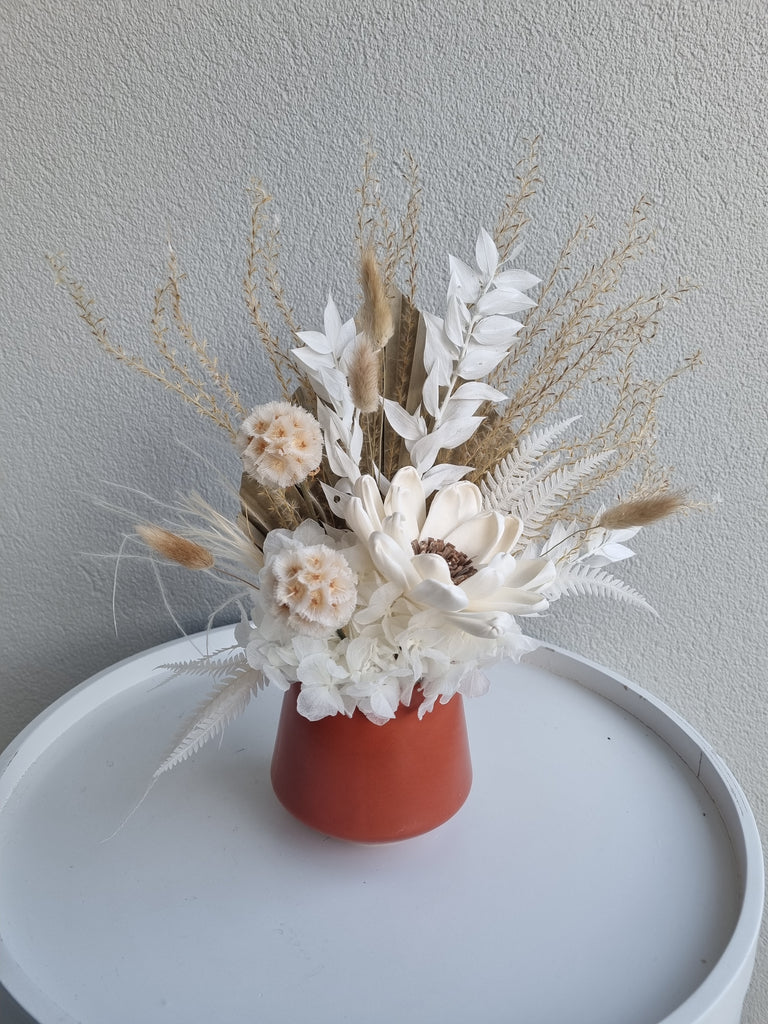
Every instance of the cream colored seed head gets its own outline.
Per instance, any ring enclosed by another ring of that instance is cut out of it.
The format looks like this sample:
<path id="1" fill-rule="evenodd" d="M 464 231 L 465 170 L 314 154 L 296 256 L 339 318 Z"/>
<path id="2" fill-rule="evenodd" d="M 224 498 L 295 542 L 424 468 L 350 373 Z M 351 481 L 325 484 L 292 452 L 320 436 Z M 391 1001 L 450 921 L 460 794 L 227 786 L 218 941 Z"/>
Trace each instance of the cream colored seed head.
<path id="1" fill-rule="evenodd" d="M 152 524 L 143 524 L 136 527 L 136 531 L 147 546 L 165 558 L 190 570 L 200 570 L 213 568 L 215 561 L 213 555 L 204 547 L 163 528 Z"/>

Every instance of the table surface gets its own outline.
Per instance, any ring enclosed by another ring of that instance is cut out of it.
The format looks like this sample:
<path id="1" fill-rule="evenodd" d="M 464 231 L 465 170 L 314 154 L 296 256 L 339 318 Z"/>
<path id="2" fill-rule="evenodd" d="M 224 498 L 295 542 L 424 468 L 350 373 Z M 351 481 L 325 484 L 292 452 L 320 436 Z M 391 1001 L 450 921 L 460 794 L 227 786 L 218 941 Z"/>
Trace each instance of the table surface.
<path id="1" fill-rule="evenodd" d="M 762 857 L 752 814 L 728 770 L 693 731 L 671 711 L 620 677 L 565 653 L 543 648 L 524 667 L 504 663 L 491 670 L 491 694 L 466 704 L 475 778 L 470 798 L 455 818 L 428 835 L 396 844 L 366 846 L 336 841 L 301 826 L 280 807 L 271 791 L 268 768 L 281 695 L 268 689 L 214 742 L 160 780 L 134 814 L 118 829 L 210 684 L 202 677 L 169 678 L 160 665 L 194 656 L 190 641 L 181 640 L 127 660 L 72 691 L 21 734 L 0 763 L 0 981 L 39 1024 L 233 1024 L 240 1021 L 389 1024 L 430 1020 L 572 1024 L 735 1024 L 752 967 L 762 904 Z M 214 647 L 231 643 L 231 629 L 212 634 Z"/>

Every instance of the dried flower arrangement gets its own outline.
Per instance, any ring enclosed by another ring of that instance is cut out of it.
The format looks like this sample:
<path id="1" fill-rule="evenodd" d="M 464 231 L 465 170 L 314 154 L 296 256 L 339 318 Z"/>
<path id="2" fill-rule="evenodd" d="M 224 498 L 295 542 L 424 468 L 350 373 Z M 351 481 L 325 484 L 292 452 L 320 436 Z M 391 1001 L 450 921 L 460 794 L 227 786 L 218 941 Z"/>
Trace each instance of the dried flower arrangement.
<path id="1" fill-rule="evenodd" d="M 633 209 L 622 242 L 579 275 L 569 274 L 574 253 L 595 228 L 591 219 L 578 224 L 544 281 L 513 265 L 539 179 L 536 142 L 520 162 L 494 231 L 478 233 L 473 265 L 452 257 L 444 318 L 416 307 L 417 239 L 421 192 L 416 164 L 407 160 L 408 197 L 403 218 L 394 228 L 383 203 L 371 156 L 365 161 L 357 227 L 362 301 L 355 318 L 343 320 L 332 298 L 325 308 L 323 330 L 300 330 L 280 282 L 278 230 L 268 220 L 269 197 L 259 184 L 250 187 L 251 218 L 244 287 L 249 315 L 272 364 L 283 399 L 247 411 L 225 372 L 183 315 L 177 257 L 171 251 L 167 278 L 157 290 L 150 325 L 159 368 L 113 344 L 89 297 L 58 255 L 50 263 L 96 341 L 109 354 L 175 393 L 230 436 L 243 460 L 239 515 L 233 522 L 193 494 L 180 504 L 178 523 L 140 525 L 137 533 L 151 551 L 192 570 L 217 574 L 234 584 L 241 615 L 234 648 L 181 667 L 212 676 L 218 687 L 155 775 L 181 762 L 241 711 L 261 686 L 300 684 L 298 711 L 310 720 L 359 711 L 382 726 L 420 689 L 420 716 L 458 693 L 475 696 L 488 689 L 481 667 L 502 658 L 518 659 L 537 644 L 521 630 L 519 619 L 543 613 L 555 600 L 568 595 L 604 595 L 647 607 L 645 600 L 604 568 L 633 554 L 625 544 L 639 529 L 687 506 L 655 459 L 656 411 L 668 383 L 699 360 L 696 354 L 662 380 L 638 379 L 635 368 L 639 350 L 653 340 L 663 308 L 688 290 L 685 282 L 622 302 L 614 297 L 627 265 L 644 253 L 650 241 L 644 200 Z M 573 434 L 577 416 L 554 418 L 563 403 L 586 385 L 599 385 L 612 394 L 604 420 L 583 437 Z M 632 467 L 631 482 L 621 498 L 588 511 L 583 503 Z M 265 308 L 266 296 L 283 322 L 284 334 L 274 333 Z M 179 356 L 166 337 L 172 326 L 188 352 Z"/>

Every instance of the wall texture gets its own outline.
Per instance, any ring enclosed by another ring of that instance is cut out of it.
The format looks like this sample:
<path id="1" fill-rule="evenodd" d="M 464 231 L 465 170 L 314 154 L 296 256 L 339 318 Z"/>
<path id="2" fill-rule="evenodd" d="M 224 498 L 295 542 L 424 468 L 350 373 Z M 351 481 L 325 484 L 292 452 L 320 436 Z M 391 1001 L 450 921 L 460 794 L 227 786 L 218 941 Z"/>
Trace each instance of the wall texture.
<path id="1" fill-rule="evenodd" d="M 637 273 L 637 285 L 689 275 L 701 288 L 668 316 L 652 369 L 663 370 L 701 348 L 705 367 L 673 388 L 663 418 L 665 454 L 709 509 L 646 535 L 627 577 L 660 610 L 659 618 L 599 602 L 573 602 L 537 625 L 544 636 L 624 672 L 672 704 L 710 739 L 743 783 L 765 833 L 768 817 L 765 679 L 768 445 L 765 344 L 767 139 L 765 94 L 767 17 L 761 0 L 690 2 L 470 0 L 439 5 L 411 0 L 294 0 L 103 3 L 0 0 L 1 153 L 0 222 L 0 497 L 3 534 L 0 696 L 0 747 L 54 698 L 92 672 L 176 633 L 149 568 L 126 558 L 118 575 L 113 629 L 113 559 L 130 521 L 106 507 L 147 509 L 136 488 L 164 501 L 192 486 L 211 492 L 211 461 L 234 481 L 237 461 L 203 421 L 96 350 L 61 291 L 55 291 L 43 253 L 63 249 L 108 318 L 113 340 L 146 352 L 152 292 L 161 277 L 168 234 L 182 258 L 191 315 L 254 403 L 274 393 L 240 296 L 247 225 L 246 184 L 257 174 L 278 198 L 286 284 L 303 324 L 317 325 L 329 286 L 348 316 L 354 309 L 353 223 L 363 144 L 369 138 L 378 151 L 386 189 L 396 198 L 404 147 L 418 158 L 424 182 L 422 305 L 438 310 L 446 282 L 445 252 L 467 255 L 479 224 L 492 225 L 524 137 L 540 131 L 545 182 L 521 262 L 542 274 L 581 213 L 595 213 L 607 247 L 641 192 L 655 200 L 656 253 Z M 187 629 L 201 628 L 213 596 L 172 573 L 165 577 L 169 603 Z M 768 1019 L 768 961 L 763 948 L 744 1020 L 752 1024 Z"/>

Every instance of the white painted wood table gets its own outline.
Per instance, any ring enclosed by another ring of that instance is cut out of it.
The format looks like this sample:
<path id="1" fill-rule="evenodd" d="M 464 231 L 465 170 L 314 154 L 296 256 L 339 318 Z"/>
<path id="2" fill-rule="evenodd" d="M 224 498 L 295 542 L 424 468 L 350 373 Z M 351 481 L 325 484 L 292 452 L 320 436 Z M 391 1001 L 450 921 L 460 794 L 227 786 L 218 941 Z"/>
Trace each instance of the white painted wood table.
<path id="1" fill-rule="evenodd" d="M 215 742 L 161 780 L 119 833 L 107 839 L 138 800 L 185 719 L 209 688 L 201 678 L 168 679 L 160 665 L 195 655 L 184 639 L 130 658 L 69 692 L 22 733 L 0 760 L 0 1019 L 5 1024 L 251 1024 L 413 1024 L 479 1021 L 485 1024 L 736 1024 L 751 974 L 761 915 L 764 877 L 758 832 L 742 791 L 706 743 L 668 708 L 611 672 L 559 651 L 541 649 L 526 666 L 501 665 L 492 670 L 492 694 L 466 704 L 476 779 L 468 802 L 455 818 L 428 836 L 385 846 L 348 845 L 312 832 L 290 818 L 270 792 L 269 763 L 280 695 L 268 690 Z M 211 634 L 217 648 L 232 642 L 230 627 Z"/>

